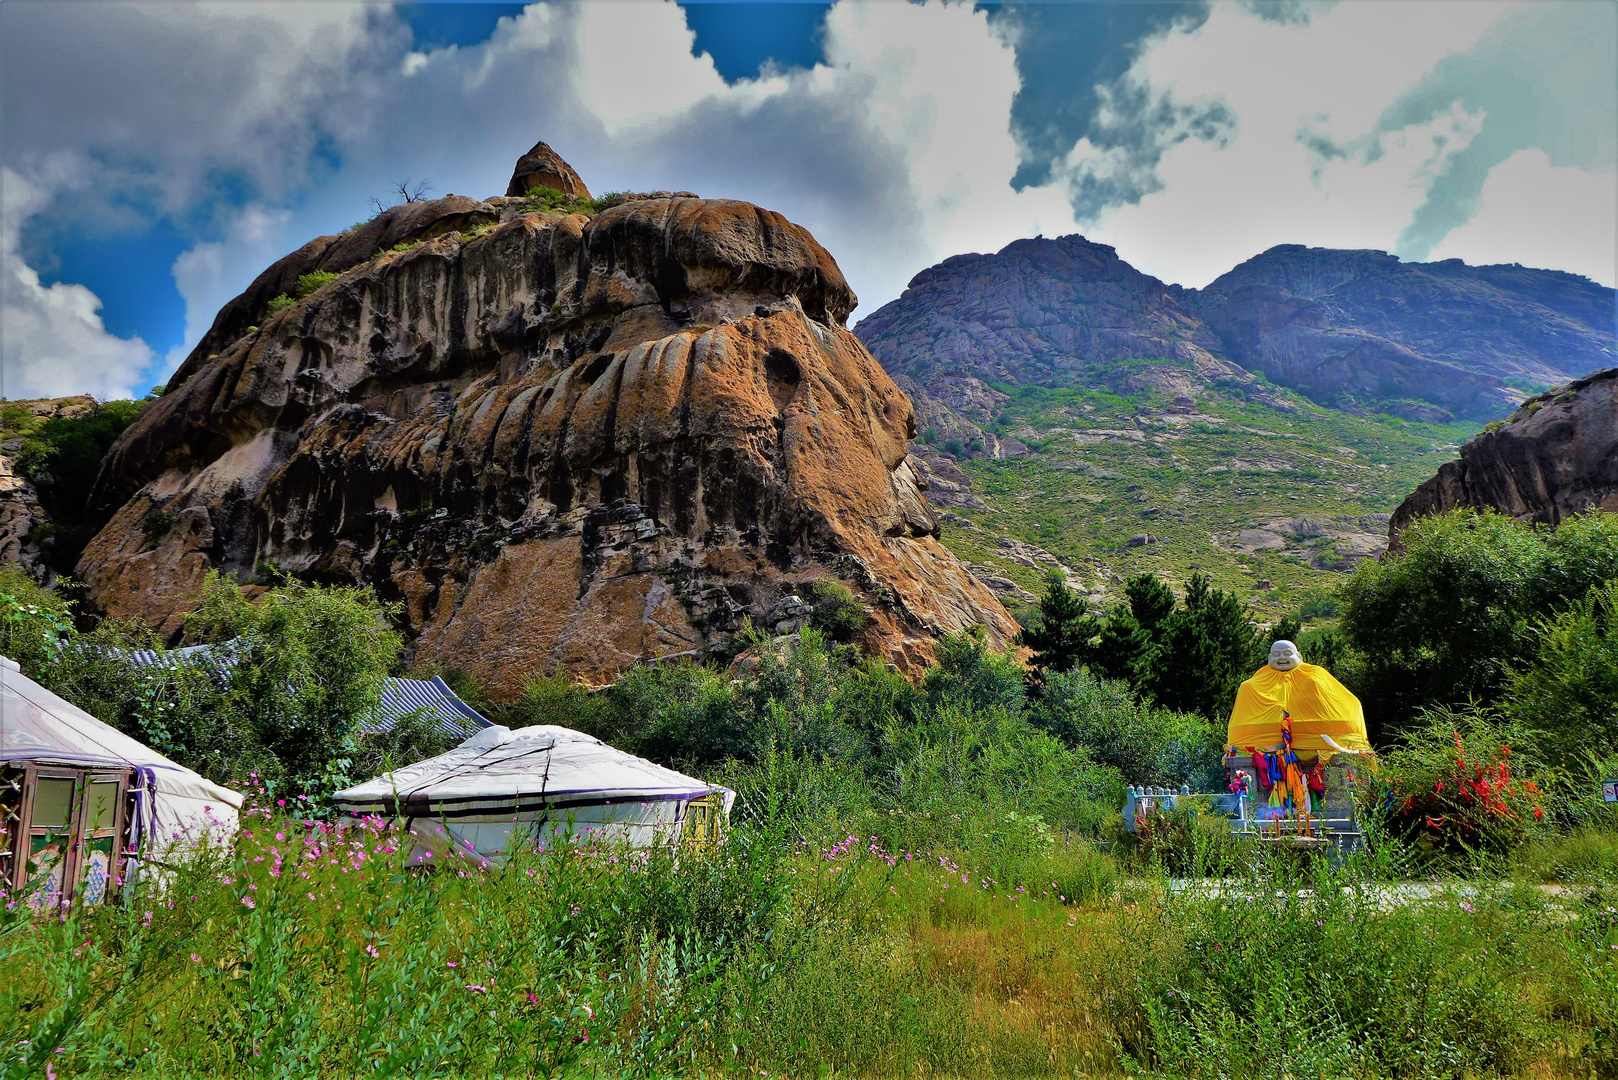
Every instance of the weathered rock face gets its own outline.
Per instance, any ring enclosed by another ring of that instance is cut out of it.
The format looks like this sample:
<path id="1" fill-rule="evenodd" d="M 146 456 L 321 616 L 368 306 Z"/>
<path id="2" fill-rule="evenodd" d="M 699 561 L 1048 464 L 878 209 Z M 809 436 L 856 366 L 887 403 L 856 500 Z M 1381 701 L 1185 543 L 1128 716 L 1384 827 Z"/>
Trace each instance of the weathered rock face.
<path id="1" fill-rule="evenodd" d="M 279 262 L 218 316 L 213 333 L 109 454 L 94 497 L 119 508 L 88 549 L 77 571 L 103 609 L 175 630 L 202 575 L 218 566 L 248 577 L 263 562 L 318 580 L 369 582 L 404 605 L 418 658 L 472 671 L 507 696 L 535 674 L 561 672 L 603 682 L 639 659 L 708 650 L 752 620 L 763 627 L 808 578 L 837 576 L 873 605 L 869 647 L 908 668 L 930 656 L 932 636 L 981 622 L 1002 643 L 1016 630 L 998 600 L 937 542 L 937 523 L 906 454 L 914 423 L 911 405 L 842 322 L 856 301 L 831 257 L 800 227 L 748 203 L 681 198 L 629 200 L 593 217 L 528 213 L 520 199 L 446 200 L 395 209 L 401 221 L 372 222 L 370 250 L 328 237 Z M 227 343 L 219 343 L 289 276 L 347 265 L 338 280 Z M 174 524 L 158 539 L 139 526 L 153 508 Z M 404 252 L 389 249 L 418 236 L 427 241 Z"/>
<path id="2" fill-rule="evenodd" d="M 1526 389 L 1583 375 L 1618 361 L 1613 318 L 1615 292 L 1572 274 L 1513 266 L 1470 267 L 1457 261 L 1410 265 L 1382 252 L 1278 246 L 1235 268 L 1200 291 L 1171 286 L 1131 268 L 1109 247 L 1069 237 L 1016 241 L 995 255 L 957 255 L 915 276 L 903 296 L 860 322 L 857 333 L 888 370 L 911 378 L 936 397 L 941 377 L 969 377 L 1046 386 L 1081 385 L 1127 394 L 1147 390 L 1193 398 L 1210 383 L 1228 385 L 1247 400 L 1265 399 L 1255 372 L 1326 405 L 1351 411 L 1386 411 L 1421 420 L 1491 419 L 1510 409 Z"/>
<path id="3" fill-rule="evenodd" d="M 24 439 L 17 437 L 0 442 L 0 564 L 15 564 L 41 583 L 49 584 L 56 579 L 48 556 L 57 539 L 52 534 L 53 521 L 33 483 L 18 469 L 15 456 Z M 96 401 L 86 395 L 67 398 L 28 400 L 8 403 L 42 419 L 77 417 L 93 409 Z"/>
<path id="4" fill-rule="evenodd" d="M 1389 525 L 1390 539 L 1417 518 L 1461 507 L 1495 510 L 1518 519 L 1556 525 L 1569 516 L 1592 509 L 1618 511 L 1618 368 L 1604 370 L 1527 401 L 1502 424 L 1485 430 L 1462 446 L 1459 459 L 1446 463 L 1399 506 Z"/>
<path id="5" fill-rule="evenodd" d="M 1241 369 L 1214 355 L 1221 343 L 1182 302 L 1178 292 L 1120 260 L 1113 248 L 1074 235 L 1055 239 L 1017 240 L 995 255 L 957 255 L 915 276 L 903 296 L 860 321 L 857 333 L 886 368 L 930 388 L 947 376 L 1052 385 L 1100 380 L 1119 393 L 1149 387 L 1170 392 L 1215 377 L 1245 378 Z M 1127 365 L 1120 360 L 1172 360 L 1173 366 Z"/>
<path id="6" fill-rule="evenodd" d="M 506 194 L 519 197 L 538 187 L 548 187 L 577 198 L 590 199 L 590 192 L 575 170 L 545 142 L 540 141 L 520 159 L 516 166 Z"/>

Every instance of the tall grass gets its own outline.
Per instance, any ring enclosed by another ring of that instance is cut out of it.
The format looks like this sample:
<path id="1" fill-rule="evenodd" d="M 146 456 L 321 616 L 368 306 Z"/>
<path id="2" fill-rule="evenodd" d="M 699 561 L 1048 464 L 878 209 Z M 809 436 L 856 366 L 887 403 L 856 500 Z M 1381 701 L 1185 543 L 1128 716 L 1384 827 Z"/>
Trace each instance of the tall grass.
<path id="1" fill-rule="evenodd" d="M 0 1039 L 5 1077 L 38 1076 L 1047 1076 L 1611 1076 L 1618 1072 L 1618 906 L 1611 876 L 1558 892 L 1483 880 L 1399 884 L 1389 848 L 1340 866 L 1296 865 L 1248 852 L 1223 878 L 1171 879 L 1151 871 L 1131 876 L 1084 838 L 1034 828 L 1013 857 L 1003 839 L 954 838 L 925 848 L 893 848 L 871 832 L 795 840 L 782 803 L 762 799 L 720 846 L 635 853 L 598 847 L 516 855 L 503 867 L 406 869 L 398 835 L 377 819 L 342 828 L 257 812 L 234 849 L 209 853 L 130 905 L 72 912 L 65 921 L 32 921 L 13 906 L 0 933 Z"/>

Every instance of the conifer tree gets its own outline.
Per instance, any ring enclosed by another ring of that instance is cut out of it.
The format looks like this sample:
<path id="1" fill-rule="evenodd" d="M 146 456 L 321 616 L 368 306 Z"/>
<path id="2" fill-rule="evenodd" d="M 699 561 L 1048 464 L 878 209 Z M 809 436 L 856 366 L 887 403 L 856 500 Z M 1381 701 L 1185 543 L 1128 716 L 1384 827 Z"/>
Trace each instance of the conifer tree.
<path id="1" fill-rule="evenodd" d="M 1039 615 L 1021 632 L 1020 643 L 1034 651 L 1033 664 L 1037 669 L 1064 672 L 1089 659 L 1092 640 L 1101 629 L 1099 621 L 1089 613 L 1087 601 L 1067 585 L 1059 572 L 1053 570 L 1046 578 L 1046 587 L 1039 606 Z"/>

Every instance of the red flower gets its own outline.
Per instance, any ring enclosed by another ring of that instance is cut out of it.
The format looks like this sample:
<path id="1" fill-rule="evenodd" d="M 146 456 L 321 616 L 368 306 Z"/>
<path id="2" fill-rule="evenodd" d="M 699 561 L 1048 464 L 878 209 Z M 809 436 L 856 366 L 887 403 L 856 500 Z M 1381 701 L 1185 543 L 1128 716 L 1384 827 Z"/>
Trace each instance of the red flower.
<path id="1" fill-rule="evenodd" d="M 1543 819 L 1543 812 L 1541 808 L 1536 806 L 1534 809 L 1534 815 L 1536 819 Z"/>

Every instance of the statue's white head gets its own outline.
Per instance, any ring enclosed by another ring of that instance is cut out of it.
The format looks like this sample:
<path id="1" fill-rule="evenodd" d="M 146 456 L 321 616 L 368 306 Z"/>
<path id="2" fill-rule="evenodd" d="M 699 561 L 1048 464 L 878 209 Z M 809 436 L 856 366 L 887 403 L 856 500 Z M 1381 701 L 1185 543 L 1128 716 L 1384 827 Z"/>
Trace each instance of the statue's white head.
<path id="1" fill-rule="evenodd" d="M 1273 643 L 1269 652 L 1268 665 L 1278 671 L 1290 671 L 1304 662 L 1300 652 L 1293 642 L 1286 640 L 1280 640 Z"/>

